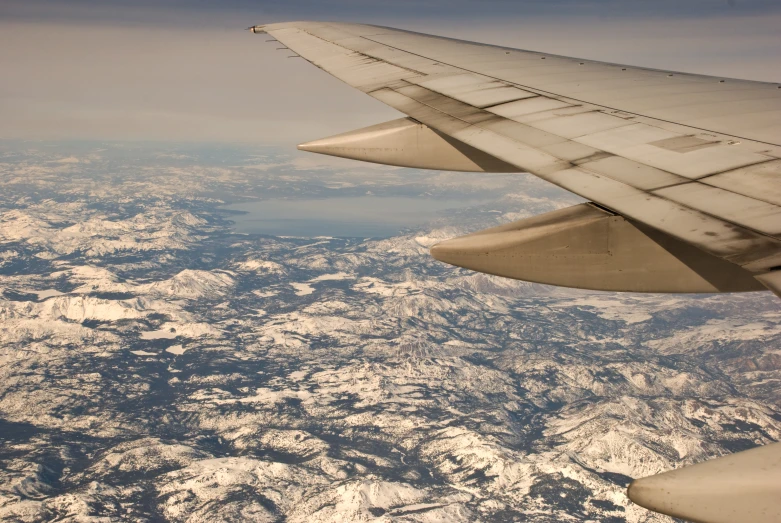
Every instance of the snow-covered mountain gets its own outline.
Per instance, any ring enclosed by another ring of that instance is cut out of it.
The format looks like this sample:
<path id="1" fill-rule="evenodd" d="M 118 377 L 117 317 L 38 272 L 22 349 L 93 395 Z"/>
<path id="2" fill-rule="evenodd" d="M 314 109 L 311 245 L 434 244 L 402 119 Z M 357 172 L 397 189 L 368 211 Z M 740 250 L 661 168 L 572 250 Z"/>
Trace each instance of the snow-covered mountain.
<path id="1" fill-rule="evenodd" d="M 560 289 L 476 274 L 442 265 L 428 257 L 429 245 L 453 235 L 562 206 L 566 197 L 526 177 L 469 175 L 309 166 L 268 151 L 165 151 L 126 145 L 41 146 L 1 143 L 0 172 L 0 521 L 289 521 L 294 522 L 671 521 L 629 503 L 623 491 L 630 479 L 781 439 L 781 308 L 769 293 L 709 296 L 628 295 Z M 389 238 L 297 238 L 234 234 L 221 203 L 251 198 L 360 196 L 367 193 L 452 198 L 460 194 L 484 202 Z"/>

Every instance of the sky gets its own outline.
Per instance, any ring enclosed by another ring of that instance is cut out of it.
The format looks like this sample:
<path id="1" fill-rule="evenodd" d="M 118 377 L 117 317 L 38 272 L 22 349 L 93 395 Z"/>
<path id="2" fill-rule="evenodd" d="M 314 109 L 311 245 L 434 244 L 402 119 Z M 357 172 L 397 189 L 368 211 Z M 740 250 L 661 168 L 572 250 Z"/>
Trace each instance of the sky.
<path id="1" fill-rule="evenodd" d="M 291 147 L 295 144 L 396 118 L 398 113 L 301 60 L 291 60 L 263 35 L 253 35 L 243 29 L 251 25 L 294 20 L 327 20 L 372 23 L 469 40 L 620 63 L 723 76 L 781 82 L 781 3 L 776 0 L 393 0 L 101 0 L 1 0 L 0 17 L 0 139 L 208 142 L 234 142 Z"/>

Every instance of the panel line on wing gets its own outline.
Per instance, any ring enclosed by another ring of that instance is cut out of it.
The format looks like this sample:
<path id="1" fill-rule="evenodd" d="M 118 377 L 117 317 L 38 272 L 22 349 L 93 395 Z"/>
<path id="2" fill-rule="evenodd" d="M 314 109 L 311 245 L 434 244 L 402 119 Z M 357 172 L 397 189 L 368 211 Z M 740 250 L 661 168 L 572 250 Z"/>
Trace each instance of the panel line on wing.
<path id="1" fill-rule="evenodd" d="M 743 168 L 717 173 L 698 180 L 703 183 L 757 199 L 772 204 L 781 206 L 781 159 L 775 159 L 764 163 L 756 164 Z"/>

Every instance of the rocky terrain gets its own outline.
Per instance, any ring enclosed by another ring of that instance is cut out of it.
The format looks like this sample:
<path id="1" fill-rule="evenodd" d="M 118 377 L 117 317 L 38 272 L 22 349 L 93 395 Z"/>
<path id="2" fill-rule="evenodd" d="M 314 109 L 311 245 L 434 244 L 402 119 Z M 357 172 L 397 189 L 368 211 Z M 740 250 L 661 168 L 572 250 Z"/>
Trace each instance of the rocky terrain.
<path id="1" fill-rule="evenodd" d="M 561 289 L 481 275 L 439 264 L 428 256 L 428 247 L 441 239 L 575 203 L 576 199 L 527 176 L 434 173 L 314 160 L 262 148 L 0 142 L 0 521 L 127 521 L 454 522 L 671 521 L 629 503 L 624 487 L 635 478 L 781 439 L 781 306 L 770 293 L 705 296 L 614 294 Z M 365 194 L 427 198 L 478 197 L 487 202 L 457 210 L 388 238 L 295 237 L 236 234 L 223 204 L 258 199 L 351 197 Z"/>

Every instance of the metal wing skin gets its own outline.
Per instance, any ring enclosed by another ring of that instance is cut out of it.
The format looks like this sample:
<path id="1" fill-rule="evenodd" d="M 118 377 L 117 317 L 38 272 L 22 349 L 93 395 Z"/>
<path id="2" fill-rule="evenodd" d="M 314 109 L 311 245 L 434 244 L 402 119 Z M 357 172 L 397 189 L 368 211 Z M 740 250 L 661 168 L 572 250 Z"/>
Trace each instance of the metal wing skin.
<path id="1" fill-rule="evenodd" d="M 781 85 L 634 67 L 473 43 L 377 26 L 340 23 L 296 22 L 250 27 L 251 32 L 266 32 L 314 65 L 408 116 L 404 118 L 298 146 L 304 150 L 373 162 L 421 168 L 483 172 L 528 172 L 585 198 L 587 203 L 442 242 L 432 248 L 432 256 L 448 263 L 496 275 L 566 286 L 619 291 L 662 292 L 726 292 L 770 289 L 781 297 Z M 781 510 L 781 444 L 776 444 L 634 482 L 628 493 L 632 500 L 653 510 L 699 522 L 780 521 Z"/>
<path id="2" fill-rule="evenodd" d="M 251 27 L 251 31 L 268 33 L 309 62 L 412 118 L 302 145 L 302 149 L 384 163 L 446 169 L 529 172 L 598 204 L 602 211 L 638 227 L 634 241 L 656 243 L 666 254 L 655 263 L 653 258 L 633 269 L 635 284 L 614 276 L 631 269 L 636 260 L 617 265 L 611 233 L 599 233 L 590 246 L 571 251 L 573 267 L 593 259 L 597 248 L 602 260 L 593 263 L 595 276 L 563 282 L 539 272 L 569 244 L 549 246 L 548 255 L 527 260 L 511 233 L 470 244 L 462 238 L 436 246 L 431 253 L 443 261 L 503 276 L 586 288 L 659 292 L 709 292 L 770 289 L 781 293 L 781 232 L 781 85 L 647 69 L 473 43 L 376 26 L 343 23 L 293 22 Z M 691 245 L 699 256 L 681 258 L 664 243 Z M 679 287 L 654 284 L 672 274 L 677 281 L 700 281 Z M 670 273 L 676 262 L 684 273 Z M 660 273 L 653 265 L 668 267 Z"/>

